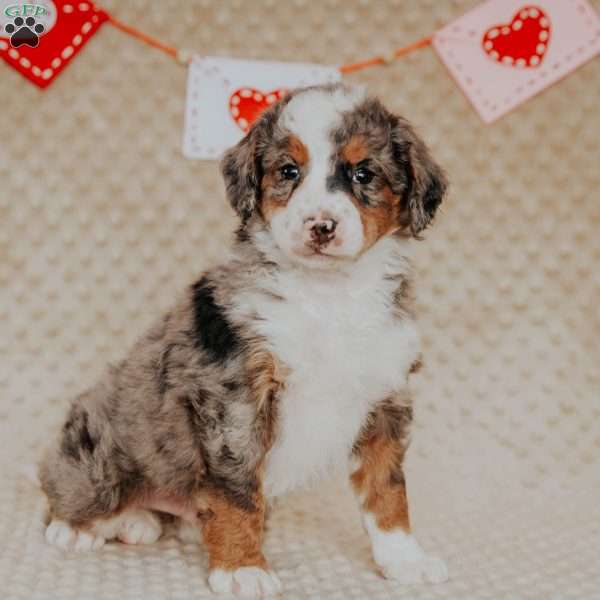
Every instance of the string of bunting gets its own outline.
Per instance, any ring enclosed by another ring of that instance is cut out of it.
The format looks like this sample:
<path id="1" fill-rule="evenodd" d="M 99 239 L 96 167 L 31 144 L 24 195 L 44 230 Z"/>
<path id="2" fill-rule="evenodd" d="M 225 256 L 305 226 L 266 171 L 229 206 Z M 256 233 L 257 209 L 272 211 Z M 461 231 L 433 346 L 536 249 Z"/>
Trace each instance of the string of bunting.
<path id="1" fill-rule="evenodd" d="M 81 0 L 0 0 L 0 58 L 42 89 L 48 87 L 89 41 L 103 23 L 108 23 L 124 33 L 160 51 L 189 68 L 184 143 L 184 153 L 190 158 L 217 158 L 225 144 L 235 143 L 262 111 L 293 87 L 336 81 L 343 76 L 366 68 L 389 64 L 422 48 L 432 46 L 456 82 L 485 122 L 492 122 L 600 53 L 600 19 L 587 0 L 533 0 L 534 4 L 528 4 L 526 0 L 486 0 L 434 33 L 384 55 L 337 66 L 207 57 L 201 57 L 191 51 L 174 47 L 120 20 L 91 1 Z"/>
<path id="2" fill-rule="evenodd" d="M 148 45 L 157 49 L 172 57 L 178 62 L 185 65 L 189 64 L 193 59 L 194 53 L 188 50 L 175 48 L 135 28 L 128 25 L 109 15 L 107 20 L 116 28 Z M 353 63 L 342 65 L 338 67 L 342 74 L 348 74 L 369 67 L 388 64 L 418 49 L 431 45 L 433 37 L 429 36 L 421 39 L 413 43 L 395 50 L 388 56 L 379 56 L 369 59 Z"/>

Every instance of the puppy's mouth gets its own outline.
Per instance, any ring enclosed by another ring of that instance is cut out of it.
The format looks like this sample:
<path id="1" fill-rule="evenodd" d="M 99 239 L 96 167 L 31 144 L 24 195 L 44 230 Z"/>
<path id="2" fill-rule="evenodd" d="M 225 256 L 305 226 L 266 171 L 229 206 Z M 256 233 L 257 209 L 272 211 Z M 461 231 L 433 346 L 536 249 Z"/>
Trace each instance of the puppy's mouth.
<path id="1" fill-rule="evenodd" d="M 328 253 L 329 248 L 329 244 L 321 245 L 310 243 L 306 243 L 302 249 L 300 253 L 303 257 L 320 257 L 337 258 L 341 257 Z"/>
<path id="2" fill-rule="evenodd" d="M 313 240 L 303 240 L 297 239 L 295 244 L 289 250 L 290 254 L 298 260 L 306 265 L 312 265 L 332 266 L 344 262 L 351 261 L 356 257 L 345 251 L 343 239 L 338 237 L 333 237 L 330 239 L 321 241 Z"/>
<path id="3" fill-rule="evenodd" d="M 331 248 L 326 245 L 322 246 L 310 244 L 305 244 L 305 245 L 297 249 L 295 253 L 298 258 L 308 263 L 319 264 L 338 263 L 350 259 L 350 257 L 338 254 L 331 253 Z"/>

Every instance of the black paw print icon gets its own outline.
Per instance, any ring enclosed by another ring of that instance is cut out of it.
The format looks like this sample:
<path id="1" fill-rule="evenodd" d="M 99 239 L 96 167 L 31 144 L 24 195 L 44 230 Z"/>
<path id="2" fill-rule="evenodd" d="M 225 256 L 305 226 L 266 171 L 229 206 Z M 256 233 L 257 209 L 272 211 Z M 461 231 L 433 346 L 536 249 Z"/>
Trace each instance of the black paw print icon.
<path id="1" fill-rule="evenodd" d="M 10 36 L 10 42 L 12 46 L 16 48 L 23 45 L 27 45 L 33 48 L 37 47 L 39 43 L 39 35 L 44 32 L 44 25 L 35 22 L 37 21 L 31 16 L 24 19 L 21 17 L 16 17 L 12 23 L 5 25 L 5 30 Z"/>

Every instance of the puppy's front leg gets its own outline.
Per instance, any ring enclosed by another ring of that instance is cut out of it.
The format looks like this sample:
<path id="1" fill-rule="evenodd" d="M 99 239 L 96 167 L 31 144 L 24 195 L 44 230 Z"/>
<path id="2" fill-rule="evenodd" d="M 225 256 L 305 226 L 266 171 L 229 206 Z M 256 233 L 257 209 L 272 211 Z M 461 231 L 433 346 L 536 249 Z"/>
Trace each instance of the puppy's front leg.
<path id="1" fill-rule="evenodd" d="M 214 592 L 239 595 L 246 598 L 258 598 L 278 594 L 281 590 L 281 584 L 276 574 L 269 570 L 262 549 L 264 526 L 265 504 L 262 494 L 257 492 L 243 502 L 230 497 L 220 489 L 202 494 L 198 501 L 198 514 L 202 524 L 203 539 L 209 553 L 209 585 Z"/>
<path id="2" fill-rule="evenodd" d="M 364 526 L 370 537 L 374 559 L 385 577 L 407 584 L 429 581 L 433 583 L 445 581 L 448 576 L 446 565 L 441 560 L 427 556 L 411 533 L 405 480 L 403 470 L 403 461 L 408 441 L 408 429 L 412 416 L 412 409 L 389 400 L 381 403 L 374 412 L 354 448 L 353 457 L 356 462 L 355 469 L 351 476 L 351 482 L 360 503 Z"/>

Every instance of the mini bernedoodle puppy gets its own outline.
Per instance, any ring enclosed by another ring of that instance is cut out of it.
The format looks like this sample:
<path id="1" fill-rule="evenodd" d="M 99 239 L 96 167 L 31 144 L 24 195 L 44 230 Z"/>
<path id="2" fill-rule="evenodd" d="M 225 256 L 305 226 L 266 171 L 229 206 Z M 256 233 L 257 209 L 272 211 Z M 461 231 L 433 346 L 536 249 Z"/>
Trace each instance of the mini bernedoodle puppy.
<path id="1" fill-rule="evenodd" d="M 282 586 L 261 552 L 266 506 L 269 500 L 323 477 L 340 465 L 348 470 L 377 565 L 385 576 L 406 583 L 445 581 L 448 573 L 443 561 L 426 556 L 410 531 L 403 463 L 412 415 L 407 379 L 419 360 L 419 339 L 411 306 L 410 244 L 430 223 L 446 189 L 445 176 L 409 124 L 360 90 L 339 85 L 298 89 L 265 112 L 242 141 L 226 153 L 222 165 L 228 199 L 241 219 L 231 260 L 206 272 L 184 292 L 178 303 L 137 342 L 127 357 L 73 402 L 58 442 L 39 465 L 39 477 L 51 510 L 46 539 L 59 547 L 79 550 L 96 549 L 112 538 L 131 544 L 152 543 L 160 537 L 166 512 L 198 528 L 209 553 L 209 584 L 213 590 L 250 597 L 277 594 Z"/>

